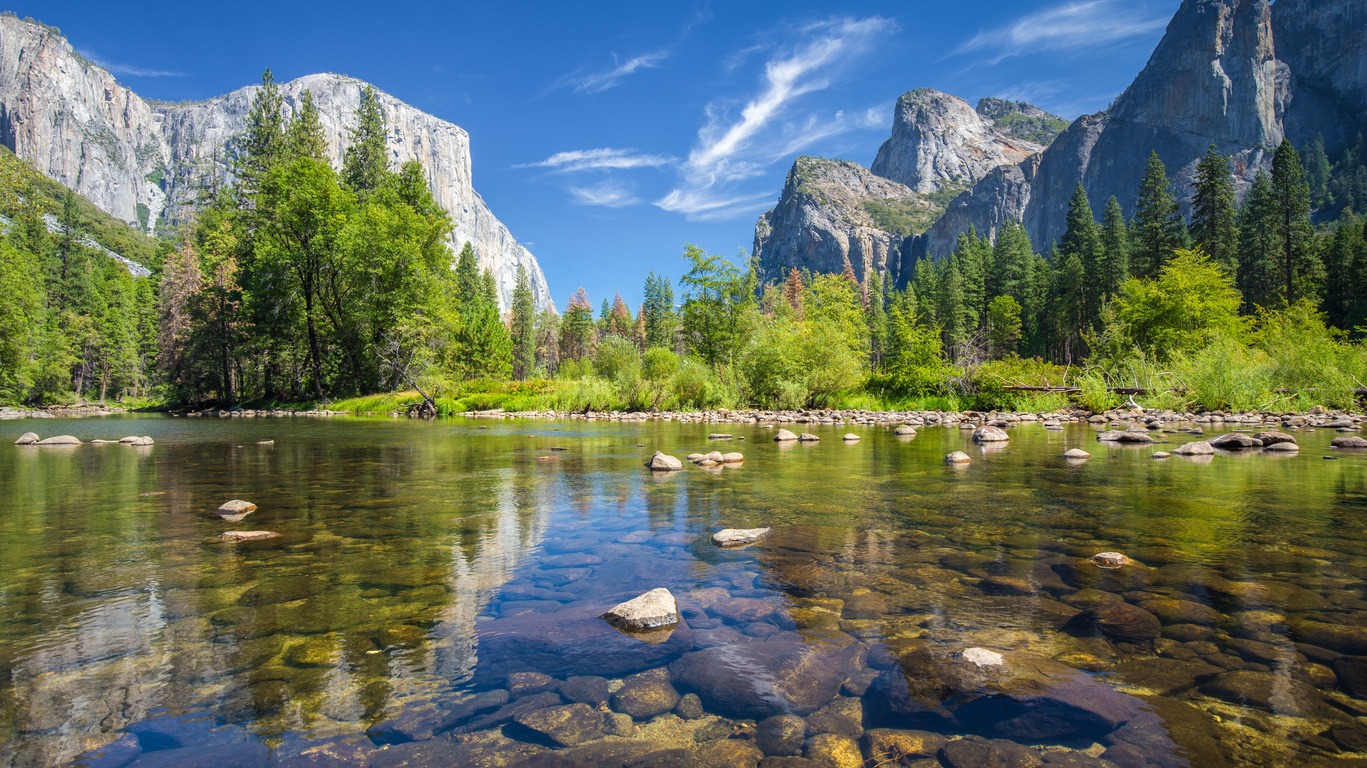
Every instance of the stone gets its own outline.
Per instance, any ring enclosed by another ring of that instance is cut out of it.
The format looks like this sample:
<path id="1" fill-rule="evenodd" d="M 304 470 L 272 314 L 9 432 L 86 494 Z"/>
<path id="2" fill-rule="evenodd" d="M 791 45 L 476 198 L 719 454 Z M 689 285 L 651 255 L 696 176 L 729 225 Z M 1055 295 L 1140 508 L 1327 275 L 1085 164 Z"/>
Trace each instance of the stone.
<path id="1" fill-rule="evenodd" d="M 709 711 L 733 717 L 760 719 L 776 714 L 809 715 L 831 701 L 838 693 L 844 680 L 849 677 L 861 655 L 860 649 L 852 644 L 809 644 L 785 640 L 771 640 L 710 648 L 687 653 L 669 666 L 677 687 L 698 694 Z"/>
<path id="2" fill-rule="evenodd" d="M 697 720 L 707 715 L 704 709 L 700 698 L 696 694 L 690 693 L 680 697 L 678 702 L 672 711 L 683 720 Z"/>
<path id="3" fill-rule="evenodd" d="M 965 453 L 961 451 L 955 451 L 946 455 L 945 459 L 945 463 L 952 464 L 965 464 L 971 462 L 971 458 Z"/>
<path id="4" fill-rule="evenodd" d="M 1084 461 L 1090 458 L 1091 454 L 1083 450 L 1076 448 L 1067 450 L 1063 455 L 1064 458 L 1073 461 Z"/>
<path id="5" fill-rule="evenodd" d="M 40 440 L 39 436 L 35 433 L 31 432 L 27 432 L 18 438 L 15 442 L 16 445 L 30 445 L 37 444 Z"/>
<path id="6" fill-rule="evenodd" d="M 808 717 L 806 723 L 807 734 L 834 733 L 857 739 L 863 734 L 863 711 L 861 699 L 852 697 L 838 697 Z"/>
<path id="7" fill-rule="evenodd" d="M 1141 608 L 1125 603 L 1109 603 L 1081 612 L 1068 621 L 1064 630 L 1082 636 L 1100 635 L 1112 640 L 1136 643 L 1148 642 L 1160 636 L 1161 625 L 1157 617 Z"/>
<path id="8" fill-rule="evenodd" d="M 1194 441 L 1180 445 L 1173 449 L 1170 453 L 1181 456 L 1197 456 L 1210 455 L 1214 454 L 1214 449 L 1210 443 L 1206 441 Z"/>
<path id="9" fill-rule="evenodd" d="M 1034 594 L 1038 591 L 1028 579 L 1003 576 L 988 576 L 978 582 L 977 586 L 979 590 L 988 595 L 1009 596 L 1029 596 Z"/>
<path id="10" fill-rule="evenodd" d="M 611 706 L 614 710 L 630 716 L 637 720 L 645 720 L 672 710 L 680 701 L 680 693 L 671 685 L 669 671 L 663 667 L 630 676 L 625 679 L 623 686 L 612 695 Z"/>
<path id="11" fill-rule="evenodd" d="M 866 731 L 862 739 L 862 744 L 872 764 L 876 766 L 889 766 L 906 765 L 913 759 L 934 758 L 947 741 L 945 736 L 924 731 L 883 728 L 877 728 Z"/>
<path id="12" fill-rule="evenodd" d="M 1005 659 L 1003 655 L 997 652 L 977 647 L 970 647 L 961 652 L 960 657 L 964 662 L 979 667 L 999 667 L 1005 665 Z"/>
<path id="13" fill-rule="evenodd" d="M 800 442 L 818 442 L 821 438 L 814 434 L 804 432 L 797 437 Z"/>
<path id="14" fill-rule="evenodd" d="M 893 434 L 897 436 L 910 437 L 916 436 L 917 430 L 909 425 L 903 425 L 893 429 Z"/>
<path id="15" fill-rule="evenodd" d="M 1119 431 L 1121 430 L 1110 430 L 1098 434 L 1098 441 L 1133 444 L 1150 444 L 1157 441 L 1147 432 L 1132 430 Z"/>
<path id="16" fill-rule="evenodd" d="M 128 764 L 128 768 L 257 768 L 268 763 L 269 751 L 266 746 L 258 742 L 227 744 L 199 745 L 142 752 L 140 757 Z"/>
<path id="17" fill-rule="evenodd" d="M 257 541 L 271 539 L 279 537 L 279 533 L 268 531 L 228 531 L 220 534 L 217 538 L 217 541 L 231 543 Z"/>
<path id="18" fill-rule="evenodd" d="M 1211 447 L 1226 450 L 1242 450 L 1262 446 L 1262 441 L 1244 433 L 1231 432 L 1214 437 L 1208 442 Z"/>
<path id="19" fill-rule="evenodd" d="M 1009 437 L 1005 431 L 997 427 L 984 425 L 975 429 L 972 435 L 973 442 L 978 443 L 1004 442 L 1009 440 Z"/>
<path id="20" fill-rule="evenodd" d="M 1264 452 L 1273 453 L 1298 453 L 1300 449 L 1299 445 L 1294 442 L 1276 442 L 1264 447 Z"/>
<path id="21" fill-rule="evenodd" d="M 682 470 L 683 464 L 678 458 L 656 451 L 653 455 L 651 459 L 646 462 L 645 466 L 652 471 L 658 472 L 667 471 L 677 471 Z"/>
<path id="22" fill-rule="evenodd" d="M 804 752 L 804 756 L 828 768 L 863 768 L 864 762 L 862 753 L 855 739 L 845 735 L 833 733 L 821 733 L 809 738 Z"/>
<path id="23" fill-rule="evenodd" d="M 606 703 L 610 696 L 609 682 L 606 678 L 595 676 L 571 676 L 560 684 L 560 694 L 567 700 L 574 703 L 583 703 L 595 705 Z"/>
<path id="24" fill-rule="evenodd" d="M 1334 438 L 1331 442 L 1331 447 L 1341 449 L 1356 449 L 1367 448 L 1367 438 L 1354 435 L 1344 436 Z"/>
<path id="25" fill-rule="evenodd" d="M 859 435 L 852 433 L 846 433 L 842 438 L 843 442 L 850 443 L 858 442 L 862 439 Z"/>
<path id="26" fill-rule="evenodd" d="M 733 439 L 733 435 L 729 433 L 709 433 L 707 440 L 729 440 Z"/>
<path id="27" fill-rule="evenodd" d="M 798 440 L 798 436 L 792 432 L 786 429 L 779 429 L 774 433 L 773 441 L 778 442 L 788 442 Z"/>
<path id="28" fill-rule="evenodd" d="M 1102 552 L 1088 558 L 1089 562 L 1102 568 L 1109 569 L 1117 569 L 1133 563 L 1131 559 L 1122 553 L 1116 552 Z"/>
<path id="29" fill-rule="evenodd" d="M 1344 624 L 1305 620 L 1293 620 L 1288 622 L 1292 637 L 1300 642 L 1346 654 L 1367 656 L 1367 627 L 1360 623 Z"/>
<path id="30" fill-rule="evenodd" d="M 236 499 L 223 503 L 217 510 L 217 514 L 227 517 L 232 516 L 240 517 L 251 513 L 257 510 L 257 505 L 250 502 Z"/>
<path id="31" fill-rule="evenodd" d="M 736 452 L 728 452 L 721 455 L 721 463 L 730 464 L 736 464 L 741 463 L 745 460 L 743 454 Z"/>
<path id="32" fill-rule="evenodd" d="M 518 698 L 529 695 L 555 689 L 556 685 L 555 679 L 545 674 L 537 672 L 519 672 L 508 675 L 506 687 L 512 698 Z"/>
<path id="33" fill-rule="evenodd" d="M 1266 672 L 1237 670 L 1225 673 L 1200 688 L 1202 693 L 1242 706 L 1252 707 L 1283 714 L 1302 715 L 1319 708 L 1321 699 L 1319 692 L 1308 684 L 1290 677 Z"/>
<path id="34" fill-rule="evenodd" d="M 801 754 L 806 734 L 806 724 L 802 718 L 788 714 L 777 714 L 760 721 L 755 732 L 755 743 L 766 756 L 796 756 Z"/>
<path id="35" fill-rule="evenodd" d="M 35 445 L 43 446 L 64 445 L 77 445 L 81 444 L 81 440 L 69 435 L 62 435 L 47 438 L 37 441 Z"/>
<path id="36" fill-rule="evenodd" d="M 615 606 L 601 617 L 620 629 L 631 630 L 645 630 L 671 626 L 677 624 L 679 620 L 677 604 L 672 594 L 666 588 L 657 588 Z"/>
<path id="37" fill-rule="evenodd" d="M 1252 436 L 1257 440 L 1261 441 L 1262 445 L 1266 448 L 1279 444 L 1289 443 L 1293 445 L 1297 443 L 1295 437 L 1287 433 L 1274 430 L 1257 432 Z"/>
<path id="38" fill-rule="evenodd" d="M 714 545 L 723 548 L 747 546 L 758 542 L 770 533 L 771 527 L 749 529 L 725 529 L 713 534 L 711 540 Z"/>
<path id="39" fill-rule="evenodd" d="M 1204 604 L 1190 600 L 1171 598 L 1153 598 L 1139 602 L 1139 607 L 1153 614 L 1164 624 L 1186 624 L 1208 626 L 1214 626 L 1223 622 L 1223 617 L 1218 611 Z"/>
<path id="40" fill-rule="evenodd" d="M 1044 763 L 1036 752 L 1021 744 L 1003 739 L 985 739 L 980 737 L 970 736 L 962 739 L 949 741 L 941 748 L 940 757 L 949 768 L 1036 768 Z"/>
<path id="41" fill-rule="evenodd" d="M 1334 661 L 1333 667 L 1339 683 L 1350 695 L 1358 699 L 1367 700 L 1367 657 L 1355 656 L 1343 656 Z"/>
<path id="42" fill-rule="evenodd" d="M 506 705 L 511 700 L 507 691 L 497 689 L 476 694 L 455 704 L 434 710 L 411 707 L 402 709 L 395 717 L 376 724 L 369 729 L 368 735 L 376 744 L 386 744 L 428 740 L 438 733 L 445 731 L 474 716 Z"/>
<path id="43" fill-rule="evenodd" d="M 137 447 L 146 446 L 150 446 L 154 444 L 154 440 L 149 436 L 143 436 L 139 437 L 133 437 L 132 439 L 124 438 L 119 442 Z"/>
<path id="44" fill-rule="evenodd" d="M 589 705 L 581 703 L 554 706 L 517 714 L 513 721 L 546 737 L 559 746 L 572 747 L 603 737 L 603 715 Z"/>

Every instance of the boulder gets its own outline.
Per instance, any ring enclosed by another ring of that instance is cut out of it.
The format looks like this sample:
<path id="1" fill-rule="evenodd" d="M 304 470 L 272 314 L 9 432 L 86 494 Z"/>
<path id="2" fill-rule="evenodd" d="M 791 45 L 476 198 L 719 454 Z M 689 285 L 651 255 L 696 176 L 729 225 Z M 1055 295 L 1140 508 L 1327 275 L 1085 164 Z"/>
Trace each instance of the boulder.
<path id="1" fill-rule="evenodd" d="M 1083 611 L 1068 621 L 1064 629 L 1072 634 L 1084 636 L 1100 635 L 1112 640 L 1135 643 L 1151 641 L 1160 635 L 1161 626 L 1157 617 L 1141 608 L 1122 602 L 1112 602 Z"/>
<path id="2" fill-rule="evenodd" d="M 707 439 L 712 440 L 729 440 L 733 439 L 733 435 L 729 433 L 710 433 Z"/>
<path id="3" fill-rule="evenodd" d="M 1343 449 L 1356 449 L 1367 448 L 1367 439 L 1359 436 L 1341 436 L 1331 440 L 1331 447 Z"/>
<path id="4" fill-rule="evenodd" d="M 965 453 L 961 451 L 955 451 L 946 455 L 945 462 L 949 464 L 965 464 L 971 462 L 971 458 Z"/>
<path id="5" fill-rule="evenodd" d="M 256 541 L 275 538 L 280 534 L 269 531 L 228 531 L 221 534 L 217 537 L 217 541 L 232 543 L 239 542 Z"/>
<path id="6" fill-rule="evenodd" d="M 749 529 L 725 529 L 712 535 L 712 543 L 719 547 L 739 547 L 756 543 L 770 533 L 771 527 Z"/>
<path id="7" fill-rule="evenodd" d="M 1226 450 L 1242 450 L 1262 446 L 1262 441 L 1247 434 L 1236 432 L 1232 432 L 1217 436 L 1208 442 L 1211 447 Z"/>
<path id="8" fill-rule="evenodd" d="M 819 436 L 811 433 L 806 433 L 804 432 L 797 437 L 798 441 L 803 442 L 817 442 L 820 440 Z"/>
<path id="9" fill-rule="evenodd" d="M 1071 461 L 1087 461 L 1091 456 L 1091 454 L 1083 450 L 1076 448 L 1067 450 L 1063 455 L 1064 458 Z"/>
<path id="10" fill-rule="evenodd" d="M 1294 442 L 1277 442 L 1264 446 L 1264 452 L 1273 453 L 1282 453 L 1291 454 L 1298 453 L 1300 449 L 1299 445 Z"/>
<path id="11" fill-rule="evenodd" d="M 150 446 L 154 444 L 154 440 L 149 436 L 140 436 L 142 437 L 124 438 L 119 442 L 133 446 Z"/>
<path id="12" fill-rule="evenodd" d="M 974 430 L 972 437 L 973 442 L 978 443 L 1004 442 L 1009 440 L 1009 437 L 1005 431 L 998 427 L 985 425 Z"/>
<path id="13" fill-rule="evenodd" d="M 984 768 L 988 766 L 1004 768 L 1035 768 L 1044 764 L 1038 753 L 1026 746 L 1006 739 L 987 739 L 971 737 L 946 742 L 940 752 L 943 763 L 951 768 Z"/>
<path id="14" fill-rule="evenodd" d="M 924 731 L 881 728 L 867 730 L 862 739 L 864 747 L 874 765 L 881 766 L 905 765 L 912 759 L 933 758 L 948 741 L 945 736 Z"/>
<path id="15" fill-rule="evenodd" d="M 773 440 L 777 442 L 789 442 L 798 440 L 798 436 L 792 432 L 786 429 L 779 429 L 774 435 Z"/>
<path id="16" fill-rule="evenodd" d="M 223 503 L 217 510 L 217 514 L 224 517 L 233 517 L 238 519 L 257 510 L 257 505 L 247 501 L 236 499 Z"/>
<path id="17" fill-rule="evenodd" d="M 1101 552 L 1087 559 L 1092 563 L 1099 567 L 1109 569 L 1116 569 L 1134 563 L 1131 559 L 1122 553 L 1116 552 Z"/>
<path id="18" fill-rule="evenodd" d="M 1193 441 L 1178 446 L 1170 452 L 1175 455 L 1188 456 L 1193 456 L 1210 455 L 1214 454 L 1214 449 L 1209 441 Z"/>
<path id="19" fill-rule="evenodd" d="M 672 710 L 680 701 L 680 694 L 671 684 L 668 669 L 658 668 L 627 677 L 622 687 L 611 696 L 611 706 L 613 710 L 628 715 L 637 720 L 646 720 Z"/>
<path id="20" fill-rule="evenodd" d="M 610 696 L 610 689 L 608 679 L 597 676 L 571 676 L 560 685 L 560 695 L 571 702 L 597 705 L 607 702 Z"/>
<path id="21" fill-rule="evenodd" d="M 857 742 L 849 736 L 833 733 L 821 733 L 809 738 L 803 755 L 819 765 L 831 768 L 863 768 L 864 763 L 863 755 Z"/>
<path id="22" fill-rule="evenodd" d="M 743 454 L 736 452 L 723 453 L 721 457 L 721 462 L 728 464 L 742 463 L 744 460 Z"/>
<path id="23" fill-rule="evenodd" d="M 789 714 L 779 714 L 766 718 L 758 723 L 755 733 L 755 743 L 766 756 L 797 756 L 801 753 L 805 737 L 806 725 L 802 718 Z"/>
<path id="24" fill-rule="evenodd" d="M 1110 430 L 1098 434 L 1098 441 L 1134 444 L 1150 444 L 1157 441 L 1146 431 L 1128 430 L 1123 431 L 1119 430 Z"/>
<path id="25" fill-rule="evenodd" d="M 15 445 L 28 445 L 37 444 L 40 440 L 39 436 L 35 433 L 29 432 L 24 434 L 15 441 Z"/>
<path id="26" fill-rule="evenodd" d="M 1287 433 L 1275 430 L 1257 432 L 1253 437 L 1261 442 L 1265 448 L 1274 445 L 1288 443 L 1293 445 L 1297 443 L 1295 437 Z"/>
<path id="27" fill-rule="evenodd" d="M 666 588 L 656 588 L 614 607 L 601 616 L 619 629 L 632 630 L 642 630 L 655 629 L 675 625 L 679 621 L 677 604 L 672 594 Z"/>
<path id="28" fill-rule="evenodd" d="M 916 429 L 909 425 L 902 425 L 893 430 L 893 435 L 901 436 L 914 437 L 917 433 Z"/>
<path id="29" fill-rule="evenodd" d="M 559 746 L 571 747 L 601 738 L 603 734 L 603 715 L 592 707 L 581 702 L 567 705 L 559 705 L 517 714 L 513 719 L 518 724 L 546 737 Z"/>
<path id="30" fill-rule="evenodd" d="M 678 458 L 656 451 L 651 458 L 646 462 L 645 466 L 652 471 L 677 471 L 682 470 L 683 464 Z"/>
<path id="31" fill-rule="evenodd" d="M 779 714 L 809 715 L 827 704 L 838 694 L 843 683 L 853 671 L 861 655 L 860 647 L 853 644 L 809 644 L 787 640 L 770 640 L 709 648 L 688 653 L 669 666 L 674 681 L 678 687 L 698 694 L 710 711 L 733 717 L 760 719 Z"/>
<path id="32" fill-rule="evenodd" d="M 1156 460 L 1162 460 L 1170 458 L 1171 453 L 1167 452 L 1159 451 L 1152 454 L 1152 458 Z"/>
<path id="33" fill-rule="evenodd" d="M 33 444 L 41 446 L 60 445 L 77 445 L 81 444 L 81 440 L 69 435 L 61 435 L 40 440 Z"/>
<path id="34" fill-rule="evenodd" d="M 1319 707 L 1321 696 L 1313 686 L 1289 676 L 1250 670 L 1238 670 L 1225 673 L 1200 688 L 1202 693 L 1236 704 L 1284 714 L 1302 716 Z"/>
<path id="35" fill-rule="evenodd" d="M 842 438 L 843 441 L 847 443 L 859 442 L 862 438 L 858 435 L 853 433 L 846 433 Z"/>

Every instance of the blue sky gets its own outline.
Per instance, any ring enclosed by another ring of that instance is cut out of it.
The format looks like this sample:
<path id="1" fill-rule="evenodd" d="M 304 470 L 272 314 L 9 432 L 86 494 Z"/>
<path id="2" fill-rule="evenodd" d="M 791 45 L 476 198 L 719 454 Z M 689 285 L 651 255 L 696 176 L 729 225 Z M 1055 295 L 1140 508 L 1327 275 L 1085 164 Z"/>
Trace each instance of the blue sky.
<path id="1" fill-rule="evenodd" d="M 268 65 L 281 81 L 324 70 L 360 77 L 426 111 L 458 124 L 471 133 L 475 188 L 543 266 L 558 305 L 582 284 L 595 303 L 619 290 L 634 306 L 649 270 L 678 277 L 685 242 L 731 257 L 752 245 L 755 218 L 775 202 L 794 156 L 812 154 L 869 163 L 890 130 L 893 103 L 906 90 L 930 86 L 967 99 L 996 96 L 1027 100 L 1068 118 L 1104 109 L 1144 65 L 1179 0 L 983 0 L 971 3 L 922 2 L 587 2 L 308 3 L 49 0 L 11 5 L 15 12 L 59 27 L 79 51 L 105 66 L 144 97 L 174 100 L 207 98 L 257 81 Z"/>

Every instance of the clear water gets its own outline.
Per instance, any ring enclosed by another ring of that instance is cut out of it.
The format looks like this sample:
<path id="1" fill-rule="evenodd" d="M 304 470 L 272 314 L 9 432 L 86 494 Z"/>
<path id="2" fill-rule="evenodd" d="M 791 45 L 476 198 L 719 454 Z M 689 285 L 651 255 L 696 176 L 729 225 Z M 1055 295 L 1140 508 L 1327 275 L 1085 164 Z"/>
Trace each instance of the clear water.
<path id="1" fill-rule="evenodd" d="M 777 642 L 859 648 L 864 661 L 839 695 L 862 706 L 862 726 L 913 729 L 952 739 L 968 733 L 1000 737 L 993 720 L 967 705 L 947 718 L 894 712 L 868 678 L 891 668 L 916 684 L 919 659 L 949 659 L 971 646 L 1053 660 L 1133 700 L 1156 727 L 1143 738 L 1100 731 L 1054 737 L 1003 731 L 1037 756 L 1081 765 L 1350 764 L 1367 716 L 1367 675 L 1352 657 L 1367 654 L 1367 452 L 1332 451 L 1330 430 L 1299 432 L 1300 455 L 1222 454 L 1205 463 L 1150 458 L 1154 448 L 1100 444 L 1085 424 L 1054 433 L 1034 424 L 1013 429 L 1009 446 L 989 453 L 971 445 L 966 430 L 928 426 L 910 440 L 880 428 L 806 427 L 823 438 L 817 445 L 774 444 L 760 427 L 727 426 L 745 442 L 708 443 L 706 424 L 369 420 L 124 418 L 3 422 L 0 433 L 0 764 L 9 766 L 150 764 L 187 747 L 248 762 L 367 765 L 409 748 L 409 765 L 426 765 L 412 738 L 479 752 L 470 765 L 509 765 L 556 745 L 515 724 L 397 728 L 486 691 L 509 689 L 509 674 L 599 675 L 613 680 L 672 662 L 690 650 Z M 698 748 L 721 738 L 750 743 L 756 731 L 713 689 L 700 719 L 655 715 L 606 740 L 638 741 L 636 753 Z M 677 595 L 686 625 L 661 645 L 622 635 L 596 617 L 615 603 L 660 585 Z M 1161 638 L 1127 641 L 1065 627 L 1073 613 L 1117 599 L 1151 608 L 1163 622 Z M 652 476 L 641 464 L 655 448 L 679 455 L 718 448 L 745 453 L 741 466 Z M 28 430 L 91 439 L 150 434 L 156 446 L 10 447 Z M 1125 552 L 1144 567 L 1138 579 L 1099 577 L 1080 563 L 1108 549 Z M 720 527 L 774 527 L 759 547 L 720 552 L 707 539 Z M 225 524 L 212 511 L 234 497 L 260 505 L 244 522 Z M 271 530 L 280 538 L 236 545 L 214 540 L 224 530 Z M 957 469 L 941 462 L 949 450 L 967 450 L 975 462 Z M 1094 454 L 1081 466 L 1060 459 L 1072 446 Z"/>

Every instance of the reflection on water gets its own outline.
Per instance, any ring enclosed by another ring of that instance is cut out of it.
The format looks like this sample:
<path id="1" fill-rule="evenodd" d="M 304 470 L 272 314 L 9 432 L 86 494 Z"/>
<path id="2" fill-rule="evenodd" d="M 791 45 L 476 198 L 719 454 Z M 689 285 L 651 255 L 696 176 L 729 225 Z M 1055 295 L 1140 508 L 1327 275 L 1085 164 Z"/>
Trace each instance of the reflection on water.
<path id="1" fill-rule="evenodd" d="M 113 742 L 93 764 L 122 765 L 175 748 L 219 749 L 285 764 L 324 747 L 335 763 L 405 758 L 417 765 L 479 760 L 502 765 L 553 748 L 585 764 L 625 764 L 652 750 L 685 748 L 739 764 L 775 749 L 769 715 L 799 715 L 797 750 L 820 758 L 846 738 L 870 760 L 935 758 L 961 766 L 1008 746 L 1074 765 L 1271 765 L 1341 761 L 1367 747 L 1367 526 L 1367 453 L 1329 452 L 1330 431 L 1298 433 L 1300 456 L 1221 453 L 1208 463 L 1150 458 L 1155 448 L 1100 444 L 1086 426 L 1014 428 L 1010 444 L 983 451 L 960 429 L 926 428 L 910 441 L 869 427 L 858 444 L 838 440 L 848 427 L 821 428 L 821 444 L 773 444 L 763 429 L 735 428 L 744 465 L 651 475 L 640 464 L 656 448 L 678 455 L 710 448 L 706 426 L 670 424 L 129 419 L 8 423 L 0 454 L 0 765 L 60 765 Z M 608 606 L 660 585 L 677 595 L 684 623 L 658 644 L 621 634 L 597 618 Z M 156 446 L 87 445 L 63 449 L 6 446 L 34 426 L 87 439 L 149 433 Z M 774 527 L 759 547 L 719 552 L 707 540 L 718 527 Z M 228 526 L 211 512 L 231 497 L 260 505 L 246 520 Z M 223 545 L 213 539 L 225 529 L 278 531 L 270 541 Z M 1137 561 L 1115 572 L 1093 567 L 1085 558 L 1114 549 Z M 541 710 L 571 719 L 573 736 L 538 719 Z M 946 452 L 964 449 L 975 461 L 958 469 L 942 463 Z M 1071 446 L 1094 454 L 1085 464 L 1061 460 Z M 632 743 L 608 755 L 600 743 Z"/>

